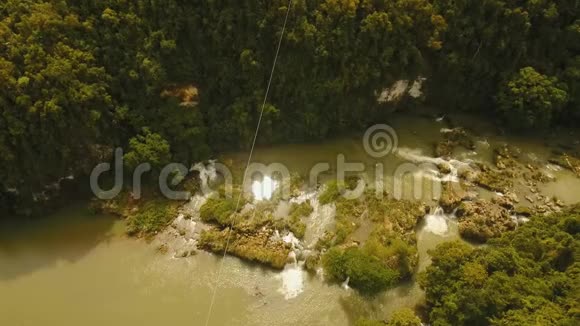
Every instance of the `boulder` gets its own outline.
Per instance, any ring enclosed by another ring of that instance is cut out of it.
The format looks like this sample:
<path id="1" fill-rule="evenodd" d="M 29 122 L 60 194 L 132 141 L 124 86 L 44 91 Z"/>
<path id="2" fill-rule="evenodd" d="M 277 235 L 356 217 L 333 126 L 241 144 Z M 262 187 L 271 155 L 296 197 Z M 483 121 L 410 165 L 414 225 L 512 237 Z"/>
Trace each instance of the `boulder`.
<path id="1" fill-rule="evenodd" d="M 450 183 L 444 183 L 442 187 L 442 191 L 441 196 L 439 200 L 439 205 L 443 208 L 445 212 L 449 213 L 451 212 L 460 205 L 462 201 L 468 199 L 469 196 L 460 186 L 454 187 L 454 184 Z"/>

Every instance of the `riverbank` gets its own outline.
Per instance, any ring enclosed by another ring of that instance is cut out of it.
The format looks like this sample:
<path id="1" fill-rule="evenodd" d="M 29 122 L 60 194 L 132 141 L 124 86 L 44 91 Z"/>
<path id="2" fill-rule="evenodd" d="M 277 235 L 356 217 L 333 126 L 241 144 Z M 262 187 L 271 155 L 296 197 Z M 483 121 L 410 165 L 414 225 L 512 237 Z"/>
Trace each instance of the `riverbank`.
<path id="1" fill-rule="evenodd" d="M 179 322 L 204 318 L 208 307 L 198 296 L 207 299 L 214 286 L 218 285 L 217 316 L 211 323 L 225 322 L 232 324 L 289 324 L 296 323 L 345 325 L 361 317 L 383 320 L 400 308 L 415 308 L 423 304 L 424 293 L 414 281 L 416 272 L 424 270 L 430 263 L 428 252 L 440 243 L 458 239 L 461 235 L 472 241 L 481 242 L 518 227 L 533 215 L 553 212 L 579 200 L 575 195 L 580 189 L 580 180 L 572 170 L 558 167 L 550 160 L 562 146 L 548 142 L 494 135 L 482 123 L 471 126 L 469 120 L 445 124 L 450 118 L 423 116 L 398 116 L 387 122 L 398 132 L 399 144 L 396 154 L 378 160 L 368 156 L 358 135 L 317 144 L 299 144 L 256 149 L 254 161 L 266 164 L 282 162 L 294 173 L 304 176 L 316 163 L 328 162 L 331 167 L 314 189 L 297 185 L 288 200 L 271 199 L 263 192 L 249 196 L 240 207 L 237 217 L 252 217 L 237 220 L 231 244 L 232 253 L 242 259 L 227 256 L 219 284 L 216 275 L 223 251 L 223 239 L 232 215 L 216 213 L 232 210 L 231 204 L 215 201 L 206 206 L 214 194 L 195 194 L 191 199 L 164 213 L 156 214 L 162 222 L 139 240 L 125 238 L 126 227 L 143 214 L 149 222 L 151 200 L 135 201 L 124 214 L 125 220 L 106 218 L 105 236 L 89 236 L 93 220 L 81 219 L 82 231 L 63 232 L 71 221 L 61 221 L 59 229 L 46 238 L 40 228 L 37 234 L 21 233 L 3 246 L 10 255 L 2 256 L 1 262 L 19 271 L 1 281 L 3 290 L 13 296 L 41 287 L 55 291 L 49 284 L 66 282 L 59 277 L 69 278 L 82 295 L 106 296 L 105 292 L 80 281 L 101 278 L 97 285 L 115 294 L 117 290 L 132 293 L 121 296 L 116 306 L 99 307 L 92 311 L 80 301 L 79 310 L 87 314 L 109 314 L 129 323 L 137 322 L 132 314 L 118 312 L 120 305 L 131 311 L 163 311 L 167 320 Z M 348 162 L 361 162 L 366 170 L 357 176 L 367 181 L 375 180 L 377 163 L 384 165 L 385 198 L 379 202 L 371 195 L 355 201 L 346 201 L 333 194 L 331 181 L 338 154 L 343 154 Z M 338 258 L 360 262 L 369 257 L 399 274 L 396 282 L 383 282 L 379 275 L 379 290 L 372 299 L 361 295 L 355 289 L 367 289 L 366 285 L 352 281 L 357 269 L 343 270 L 330 275 L 325 269 L 325 253 L 339 252 Z M 415 163 L 420 169 L 403 178 L 401 200 L 393 199 L 394 173 L 404 163 Z M 454 142 L 449 130 L 467 137 L 443 157 L 436 157 L 435 151 L 439 142 Z M 433 180 L 460 184 L 462 192 L 450 192 L 446 185 L 443 198 L 433 199 Z M 56 321 L 66 302 L 75 302 L 75 294 L 66 292 L 50 306 Z M 228 153 L 219 158 L 229 166 L 243 166 L 247 153 Z M 413 193 L 414 174 L 424 175 L 424 193 L 416 200 Z M 76 257 L 58 258 L 67 245 L 85 247 Z M 8 321 L 16 320 L 23 312 L 24 302 L 15 299 Z M 81 239 L 87 239 L 89 245 L 67 242 L 67 234 L 73 233 Z M 26 247 L 27 238 L 38 237 L 38 246 Z M 62 246 L 50 246 L 60 232 Z M 473 174 L 460 173 L 466 165 Z M 234 306 L 232 314 L 220 313 Z M 45 252 L 39 250 L 42 243 L 49 249 Z M 136 301 L 135 306 L 124 299 Z"/>

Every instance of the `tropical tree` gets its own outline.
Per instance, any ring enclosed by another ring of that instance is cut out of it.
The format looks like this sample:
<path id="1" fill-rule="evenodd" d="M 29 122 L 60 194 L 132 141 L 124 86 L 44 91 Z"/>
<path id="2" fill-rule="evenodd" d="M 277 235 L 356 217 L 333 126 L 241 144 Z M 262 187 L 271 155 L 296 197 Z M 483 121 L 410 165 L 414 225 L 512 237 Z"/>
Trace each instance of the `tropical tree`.
<path id="1" fill-rule="evenodd" d="M 568 96 L 566 91 L 559 83 L 557 78 L 544 75 L 539 73 L 533 67 L 524 67 L 505 84 L 500 90 L 497 100 L 499 105 L 498 109 L 507 121 L 514 127 L 527 129 L 536 128 L 545 128 L 550 125 L 554 116 L 561 110 L 568 100 Z"/>

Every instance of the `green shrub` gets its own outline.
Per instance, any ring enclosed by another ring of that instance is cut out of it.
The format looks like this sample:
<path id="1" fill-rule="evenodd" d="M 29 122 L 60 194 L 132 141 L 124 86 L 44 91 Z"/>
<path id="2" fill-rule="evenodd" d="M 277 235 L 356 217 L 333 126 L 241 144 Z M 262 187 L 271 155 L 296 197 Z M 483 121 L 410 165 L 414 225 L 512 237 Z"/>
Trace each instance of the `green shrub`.
<path id="1" fill-rule="evenodd" d="M 232 199 L 222 198 L 210 198 L 201 206 L 200 211 L 200 215 L 201 219 L 205 222 L 216 223 L 222 226 L 226 226 L 230 225 L 232 221 L 231 217 L 235 210 L 235 203 Z"/>
<path id="2" fill-rule="evenodd" d="M 323 256 L 323 265 L 327 276 L 329 276 L 330 280 L 339 282 L 349 278 L 350 280 L 349 284 L 364 293 L 370 294 L 374 294 L 384 290 L 390 287 L 399 279 L 399 273 L 387 267 L 377 258 L 367 254 L 357 248 L 352 247 L 345 250 L 344 252 L 337 248 L 332 248 L 327 254 Z"/>
<path id="3" fill-rule="evenodd" d="M 398 238 L 394 235 L 385 243 L 379 240 L 374 232 L 366 242 L 362 250 L 368 255 L 376 257 L 382 261 L 389 261 L 389 267 L 397 270 L 402 278 L 408 278 L 412 276 L 416 263 L 416 254 L 417 252 L 416 247 L 409 244 Z"/>
<path id="4" fill-rule="evenodd" d="M 386 324 L 380 321 L 365 319 L 360 319 L 356 322 L 355 326 L 415 326 L 422 326 L 421 320 L 417 317 L 413 311 L 407 308 L 404 308 L 395 312 Z"/>
<path id="5" fill-rule="evenodd" d="M 500 91 L 498 98 L 499 111 L 513 127 L 524 129 L 539 128 L 545 128 L 549 126 L 553 118 L 564 106 L 568 99 L 568 95 L 565 89 L 561 88 L 560 84 L 557 78 L 543 75 L 539 73 L 532 67 L 525 67 L 504 84 Z"/>
<path id="6" fill-rule="evenodd" d="M 374 320 L 363 319 L 359 319 L 355 324 L 355 326 L 384 326 L 386 325 L 382 322 Z"/>
<path id="7" fill-rule="evenodd" d="M 253 232 L 258 231 L 264 227 L 271 229 L 275 222 L 271 212 L 269 211 L 259 210 L 257 207 L 256 209 L 246 212 L 243 214 L 237 213 L 239 214 L 232 215 L 232 225 L 235 230 L 243 232 Z"/>
<path id="8" fill-rule="evenodd" d="M 124 156 L 125 164 L 131 170 L 135 169 L 139 164 L 148 163 L 156 170 L 158 170 L 162 168 L 171 161 L 171 151 L 169 143 L 159 134 L 151 132 L 149 128 L 143 128 L 142 133 L 130 139 L 129 145 L 130 149 Z"/>
<path id="9" fill-rule="evenodd" d="M 323 192 L 318 197 L 320 204 L 325 205 L 331 203 L 335 201 L 341 196 L 339 184 L 337 181 L 332 181 L 327 183 L 325 188 Z"/>
<path id="10" fill-rule="evenodd" d="M 340 282 L 344 281 L 347 277 L 346 266 L 346 261 L 343 253 L 341 249 L 335 247 L 327 251 L 322 258 L 322 263 L 324 268 L 325 274 L 329 279 L 331 281 Z"/>
<path id="11" fill-rule="evenodd" d="M 390 319 L 387 324 L 387 326 L 422 326 L 421 320 L 417 317 L 413 311 L 407 308 L 404 308 L 393 313 L 392 317 Z"/>
<path id="12" fill-rule="evenodd" d="M 334 180 L 326 183 L 324 191 L 320 194 L 318 198 L 320 203 L 324 205 L 333 202 L 337 201 L 344 191 L 348 190 L 352 190 L 356 188 L 360 179 L 360 178 L 354 176 L 350 176 L 345 178 L 347 180 L 341 182 Z"/>
<path id="13" fill-rule="evenodd" d="M 320 263 L 320 254 L 316 253 L 317 254 L 312 254 L 308 256 L 307 257 L 304 265 L 306 270 L 310 272 L 316 272 L 316 270 L 318 267 Z"/>

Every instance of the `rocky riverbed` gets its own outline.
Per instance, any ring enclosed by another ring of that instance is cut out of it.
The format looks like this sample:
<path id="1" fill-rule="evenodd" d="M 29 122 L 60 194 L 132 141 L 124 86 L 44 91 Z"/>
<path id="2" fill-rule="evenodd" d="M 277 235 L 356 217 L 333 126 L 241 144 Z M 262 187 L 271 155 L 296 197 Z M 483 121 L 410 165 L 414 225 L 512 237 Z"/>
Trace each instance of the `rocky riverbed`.
<path id="1" fill-rule="evenodd" d="M 249 180 L 244 191 L 234 183 L 233 197 L 224 196 L 223 178 L 215 169 L 216 160 L 195 164 L 196 172 L 183 187 L 192 190 L 193 196 L 186 202 L 152 204 L 150 199 L 133 200 L 129 195 L 101 206 L 127 219 L 133 234 L 145 237 L 161 256 L 181 261 L 197 260 L 208 255 L 221 259 L 224 254 L 269 271 L 280 284 L 277 290 L 287 300 L 298 300 L 314 281 L 336 286 L 347 293 L 370 294 L 393 309 L 381 309 L 381 314 L 389 314 L 397 307 L 415 307 L 422 302 L 423 293 L 413 280 L 415 275 L 429 264 L 429 250 L 439 243 L 460 238 L 474 245 L 481 244 L 519 226 L 540 214 L 553 214 L 578 201 L 573 191 L 580 191 L 580 179 L 576 173 L 573 146 L 569 147 L 494 135 L 468 123 L 463 126 L 452 119 L 415 118 L 390 122 L 396 127 L 400 143 L 396 151 L 384 159 L 372 159 L 363 151 L 358 137 L 317 145 L 291 145 L 280 148 L 263 148 L 256 151 L 254 161 L 266 164 L 282 162 L 292 171 L 292 178 L 281 179 L 271 176 Z M 348 176 L 342 185 L 334 179 L 337 169 L 333 162 L 339 154 L 346 155 L 347 161 L 364 163 L 365 171 Z M 246 157 L 242 152 L 219 157 L 239 179 Z M 310 169 L 319 162 L 330 162 L 330 169 L 313 185 L 306 182 Z M 357 199 L 345 199 L 341 193 L 362 183 L 367 188 Z M 289 185 L 290 195 L 286 199 L 280 196 L 281 185 Z M 378 167 L 382 168 L 382 184 L 376 183 Z M 411 167 L 406 175 L 398 175 L 399 167 Z M 255 290 L 258 296 L 264 297 L 263 290 Z M 421 185 L 418 198 L 415 191 Z M 213 189 L 202 194 L 201 189 Z M 239 206 L 236 198 L 241 193 Z M 144 218 L 147 223 L 137 223 Z"/>

